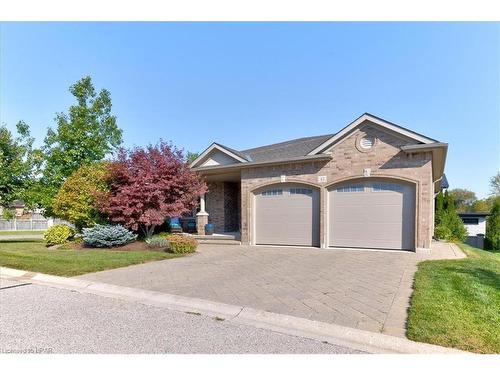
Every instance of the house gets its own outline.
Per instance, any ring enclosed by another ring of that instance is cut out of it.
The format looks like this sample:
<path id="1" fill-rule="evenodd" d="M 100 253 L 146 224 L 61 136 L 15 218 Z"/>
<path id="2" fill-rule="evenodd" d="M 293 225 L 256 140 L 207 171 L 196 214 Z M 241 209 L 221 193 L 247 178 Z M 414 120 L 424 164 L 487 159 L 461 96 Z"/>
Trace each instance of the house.
<path id="1" fill-rule="evenodd" d="M 366 248 L 419 250 L 430 248 L 434 222 L 434 196 L 441 188 L 448 145 L 367 113 L 365 113 L 336 133 L 297 139 L 275 144 L 239 151 L 218 143 L 213 143 L 191 163 L 191 167 L 207 181 L 209 192 L 200 198 L 200 210 L 197 214 L 197 230 L 203 235 L 205 223 L 213 223 L 217 232 L 240 232 L 242 244 L 259 245 L 287 245 L 313 247 Z"/>
<path id="2" fill-rule="evenodd" d="M 459 217 L 461 218 L 468 233 L 466 243 L 472 246 L 484 249 L 484 239 L 486 231 L 486 217 L 490 214 L 486 212 L 479 212 L 477 213 L 458 213 Z"/>
<path id="3" fill-rule="evenodd" d="M 24 201 L 20 200 L 13 200 L 9 206 L 9 207 L 13 212 L 15 217 L 21 217 L 24 215 L 25 211 L 25 205 Z"/>

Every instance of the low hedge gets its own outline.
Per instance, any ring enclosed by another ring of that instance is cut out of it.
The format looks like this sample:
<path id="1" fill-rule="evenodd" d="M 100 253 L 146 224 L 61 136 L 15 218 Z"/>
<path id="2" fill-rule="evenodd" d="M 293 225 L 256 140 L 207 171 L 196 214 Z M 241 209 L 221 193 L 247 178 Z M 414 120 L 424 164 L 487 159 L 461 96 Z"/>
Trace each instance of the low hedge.
<path id="1" fill-rule="evenodd" d="M 182 254 L 191 253 L 195 252 L 198 245 L 198 242 L 193 238 L 189 236 L 178 235 L 174 235 L 170 234 L 172 235 L 167 235 L 163 236 L 168 240 L 169 245 L 168 246 L 169 251 L 176 254 Z"/>
<path id="2" fill-rule="evenodd" d="M 47 246 L 51 246 L 66 243 L 70 238 L 74 237 L 75 233 L 74 229 L 67 225 L 61 224 L 57 224 L 47 229 L 44 233 L 44 240 Z"/>

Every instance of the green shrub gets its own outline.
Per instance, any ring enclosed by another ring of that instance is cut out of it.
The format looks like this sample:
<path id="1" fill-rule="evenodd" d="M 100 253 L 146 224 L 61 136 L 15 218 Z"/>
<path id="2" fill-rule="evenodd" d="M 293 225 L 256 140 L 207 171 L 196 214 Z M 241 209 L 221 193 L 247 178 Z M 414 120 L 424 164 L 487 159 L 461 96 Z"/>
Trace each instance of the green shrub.
<path id="1" fill-rule="evenodd" d="M 169 243 L 169 251 L 176 254 L 192 253 L 196 251 L 198 243 L 194 238 L 188 236 L 178 235 L 169 235 L 165 237 Z"/>
<path id="2" fill-rule="evenodd" d="M 434 231 L 434 235 L 436 239 L 445 240 L 450 240 L 452 236 L 451 230 L 447 227 L 444 225 L 439 225 L 437 226 L 436 226 Z"/>
<path id="3" fill-rule="evenodd" d="M 490 213 L 490 216 L 487 217 L 485 243 L 485 248 L 491 250 L 500 250 L 500 197 L 496 197 L 493 204 L 493 207 Z"/>
<path id="4" fill-rule="evenodd" d="M 50 227 L 44 233 L 44 239 L 46 246 L 50 246 L 58 244 L 63 244 L 67 242 L 71 238 L 75 235 L 75 231 L 67 225 L 62 224 L 58 224 Z"/>
<path id="5" fill-rule="evenodd" d="M 449 212 L 444 216 L 442 224 L 449 228 L 451 235 L 450 239 L 456 241 L 463 242 L 466 238 L 468 234 L 464 224 L 462 220 L 456 212 Z"/>
<path id="6" fill-rule="evenodd" d="M 163 236 L 157 235 L 145 240 L 149 248 L 160 249 L 168 249 L 169 245 L 169 241 Z"/>
<path id="7" fill-rule="evenodd" d="M 2 214 L 2 218 L 5 220 L 10 220 L 14 219 L 15 216 L 11 209 L 5 209 L 5 207 Z"/>
<path id="8" fill-rule="evenodd" d="M 72 223 L 79 230 L 85 227 L 89 227 L 104 222 L 101 214 L 98 209 L 98 195 L 105 193 L 108 189 L 108 164 L 104 162 L 82 166 L 66 179 L 54 199 L 52 208 L 55 215 Z"/>
<path id="9" fill-rule="evenodd" d="M 121 246 L 136 240 L 136 235 L 127 229 L 120 225 L 104 225 L 98 224 L 91 228 L 83 228 L 83 241 L 85 246 L 101 248 L 108 247 Z"/>
<path id="10" fill-rule="evenodd" d="M 460 241 L 464 241 L 467 236 L 467 231 L 461 219 L 458 215 L 455 208 L 452 194 L 439 192 L 436 198 L 435 207 L 435 237 L 441 239 Z M 448 232 L 443 229 L 439 228 L 439 235 L 445 235 L 449 238 L 439 237 L 436 231 L 438 227 L 447 227 L 449 230 L 449 237 Z"/>

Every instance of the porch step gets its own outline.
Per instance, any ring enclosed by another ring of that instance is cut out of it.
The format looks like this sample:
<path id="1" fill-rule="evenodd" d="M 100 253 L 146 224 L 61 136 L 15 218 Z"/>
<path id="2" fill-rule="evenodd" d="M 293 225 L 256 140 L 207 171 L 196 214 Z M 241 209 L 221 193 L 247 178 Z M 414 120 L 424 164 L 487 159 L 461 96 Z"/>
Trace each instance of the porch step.
<path id="1" fill-rule="evenodd" d="M 204 244 L 208 244 L 227 245 L 241 245 L 241 241 L 234 240 L 228 239 L 208 239 L 204 238 L 206 239 L 197 239 L 197 240 L 200 245 Z"/>
<path id="2" fill-rule="evenodd" d="M 240 238 L 239 233 L 215 233 L 212 235 L 203 235 L 191 234 L 192 237 L 198 240 L 206 239 L 210 239 L 210 240 L 214 239 L 219 240 L 239 240 Z"/>

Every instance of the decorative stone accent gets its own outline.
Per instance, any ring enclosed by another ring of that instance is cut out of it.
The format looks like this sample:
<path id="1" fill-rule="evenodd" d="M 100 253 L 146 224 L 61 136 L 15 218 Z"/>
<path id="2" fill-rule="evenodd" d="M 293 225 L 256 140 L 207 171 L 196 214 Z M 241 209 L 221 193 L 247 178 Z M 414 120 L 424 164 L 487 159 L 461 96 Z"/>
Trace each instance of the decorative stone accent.
<path id="1" fill-rule="evenodd" d="M 205 235 L 205 226 L 208 222 L 209 214 L 205 212 L 206 213 L 204 213 L 201 212 L 196 215 L 196 221 L 197 231 L 198 235 Z"/>

